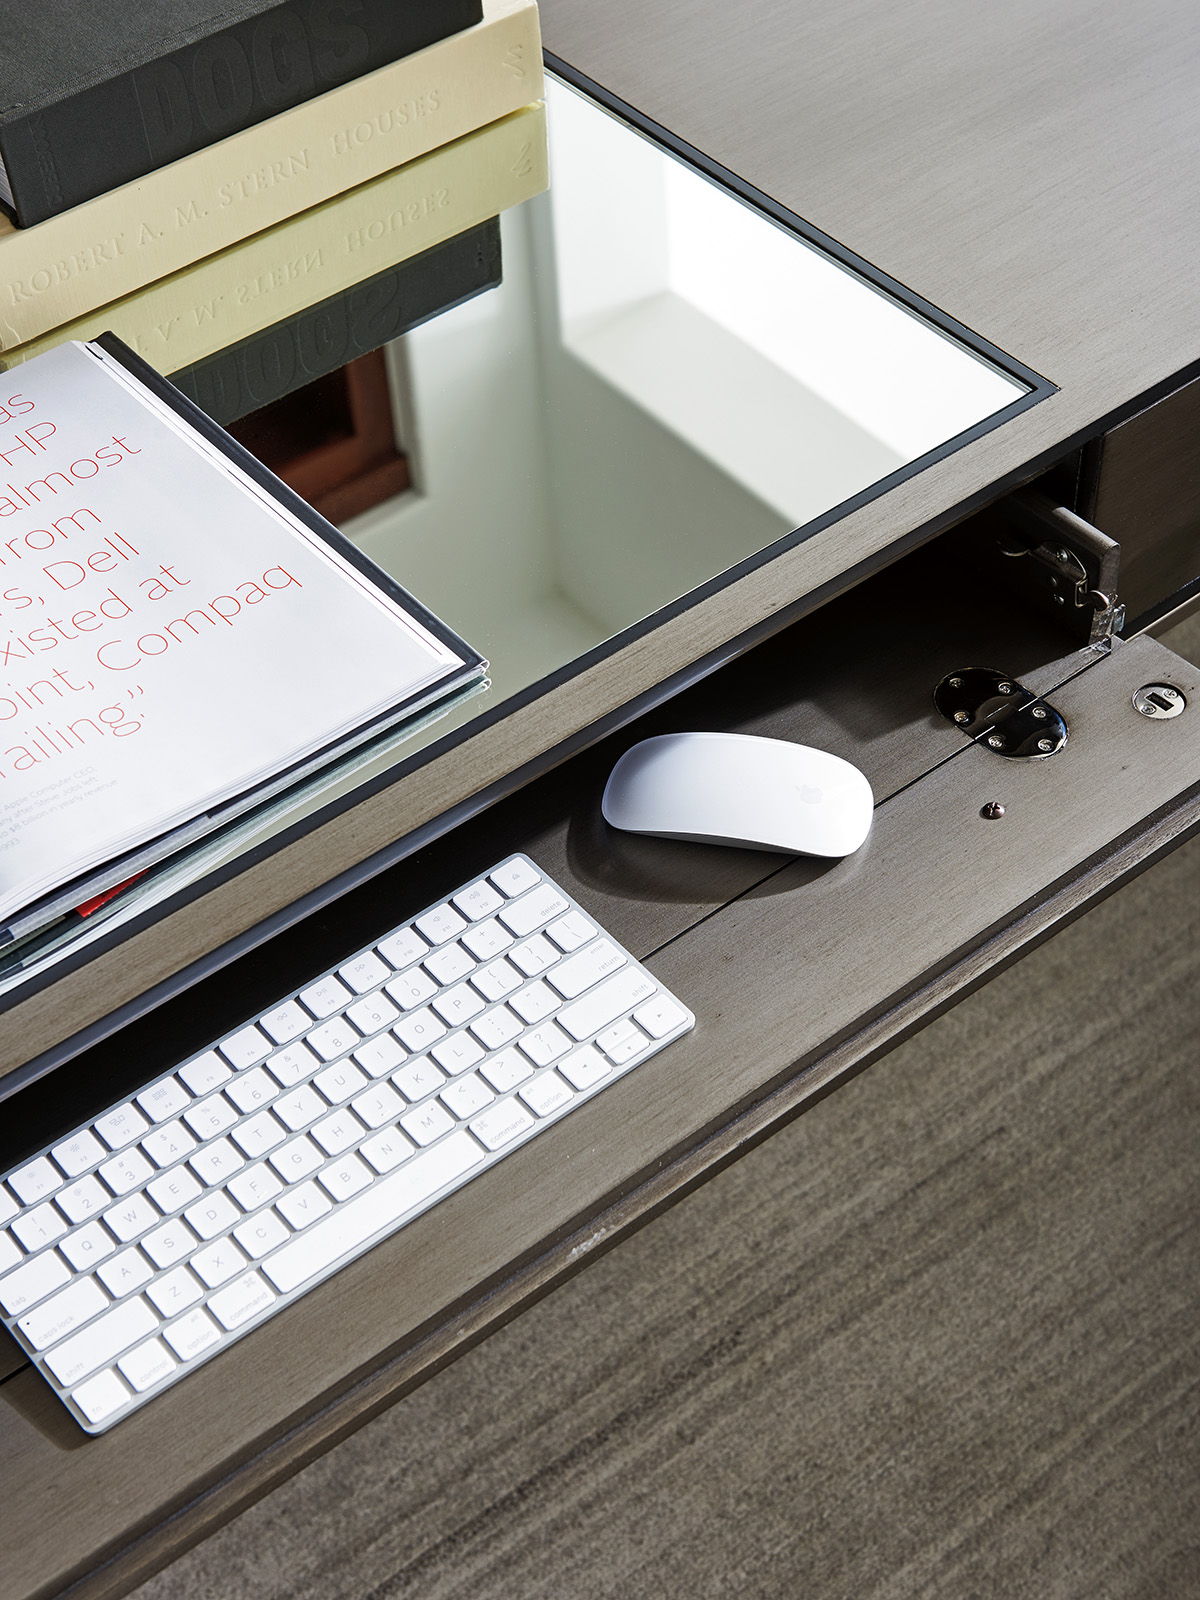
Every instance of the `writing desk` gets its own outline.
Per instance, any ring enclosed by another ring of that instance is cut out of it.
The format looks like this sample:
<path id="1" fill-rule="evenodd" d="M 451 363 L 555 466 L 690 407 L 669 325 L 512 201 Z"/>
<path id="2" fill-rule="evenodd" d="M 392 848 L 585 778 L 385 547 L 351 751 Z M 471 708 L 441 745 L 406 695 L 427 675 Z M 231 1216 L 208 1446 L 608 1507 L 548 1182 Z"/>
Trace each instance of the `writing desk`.
<path id="1" fill-rule="evenodd" d="M 562 685 L 552 741 L 538 703 L 453 752 L 435 779 L 419 770 L 381 805 L 365 806 L 343 847 L 347 862 L 489 782 L 694 660 L 698 640 L 716 650 L 748 625 L 848 590 L 845 598 L 664 708 L 646 728 L 707 725 L 781 734 L 837 749 L 866 767 L 882 803 L 868 849 L 835 868 L 605 836 L 595 818 L 600 782 L 628 729 L 277 940 L 121 1041 L 150 1052 L 184 1031 L 184 1011 L 248 1010 L 275 979 L 415 910 L 515 847 L 528 850 L 699 1012 L 698 1029 L 99 1441 L 84 1440 L 30 1372 L 9 1358 L 0 1427 L 7 1552 L 0 1595 L 116 1594 L 349 1431 L 489 1328 L 1196 826 L 1200 741 L 1186 716 L 1164 730 L 1128 711 L 1131 690 L 1164 674 L 1195 698 L 1200 678 L 1148 639 L 1133 641 L 1087 667 L 1059 635 L 979 591 L 950 537 L 876 588 L 852 587 L 865 575 L 1177 386 L 1200 350 L 1200 310 L 1187 292 L 1197 224 L 1176 199 L 1198 131 L 1181 5 L 1048 20 L 1025 3 L 988 18 L 873 6 L 850 39 L 839 16 L 796 20 L 794 8 L 751 0 L 730 27 L 728 7 L 545 0 L 549 49 L 1044 374 L 1059 392 L 653 633 L 628 653 L 620 680 L 598 670 Z M 992 657 L 1055 700 L 1072 724 L 1072 744 L 1053 761 L 1002 770 L 1008 817 L 992 828 L 977 815 L 1001 781 L 994 760 L 931 716 L 927 688 L 966 651 Z M 213 896 L 218 927 L 260 915 L 253 870 Z M 294 846 L 294 893 L 326 880 L 342 861 L 303 839 Z M 131 959 L 160 960 L 149 939 Z"/>

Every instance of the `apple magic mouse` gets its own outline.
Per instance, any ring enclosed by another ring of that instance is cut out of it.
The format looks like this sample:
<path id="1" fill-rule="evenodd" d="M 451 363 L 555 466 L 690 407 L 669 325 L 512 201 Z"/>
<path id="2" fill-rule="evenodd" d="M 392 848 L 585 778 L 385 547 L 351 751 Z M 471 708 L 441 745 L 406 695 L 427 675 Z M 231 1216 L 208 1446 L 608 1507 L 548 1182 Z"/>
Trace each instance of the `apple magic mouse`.
<path id="1" fill-rule="evenodd" d="M 799 744 L 759 736 L 711 732 L 685 732 L 653 737 L 631 747 L 613 767 L 600 804 L 605 821 L 617 828 L 658 837 L 835 858 L 851 854 L 866 840 L 873 816 L 873 793 L 861 770 L 838 756 Z"/>

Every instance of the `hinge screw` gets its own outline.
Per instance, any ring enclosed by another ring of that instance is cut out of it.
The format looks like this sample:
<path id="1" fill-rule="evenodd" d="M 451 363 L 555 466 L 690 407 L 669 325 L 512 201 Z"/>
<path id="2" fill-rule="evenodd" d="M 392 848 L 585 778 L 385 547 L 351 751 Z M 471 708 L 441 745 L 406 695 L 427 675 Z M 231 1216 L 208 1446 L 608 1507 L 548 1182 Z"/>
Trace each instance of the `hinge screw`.
<path id="1" fill-rule="evenodd" d="M 1005 814 L 1006 808 L 1000 801 L 992 801 L 987 803 L 981 808 L 980 815 L 984 820 L 1000 820 Z"/>
<path id="2" fill-rule="evenodd" d="M 1004 741 L 999 735 L 993 734 L 987 738 L 986 742 L 988 746 L 994 749 L 1002 749 L 1004 745 Z"/>
<path id="3" fill-rule="evenodd" d="M 1060 593 L 1055 593 L 1052 598 L 1054 603 L 1057 605 L 1065 605 L 1065 597 Z"/>
<path id="4" fill-rule="evenodd" d="M 1038 750 L 1044 753 L 1048 753 L 1055 748 L 1055 741 L 1050 738 L 1042 738 L 1037 741 L 1037 746 Z"/>
<path id="5" fill-rule="evenodd" d="M 1013 691 L 1013 687 L 1011 683 L 1006 682 L 1002 682 L 997 685 L 998 693 L 1005 695 L 1010 695 Z"/>
<path id="6" fill-rule="evenodd" d="M 953 720 L 957 723 L 964 723 L 969 721 L 969 714 L 963 710 L 958 710 L 953 715 Z"/>
<path id="7" fill-rule="evenodd" d="M 962 686 L 962 678 L 957 676 L 949 678 L 949 686 L 953 688 L 958 688 Z"/>
<path id="8" fill-rule="evenodd" d="M 1045 707 L 1036 706 L 1031 709 L 1031 714 L 1035 719 L 1044 720 L 1047 715 Z"/>

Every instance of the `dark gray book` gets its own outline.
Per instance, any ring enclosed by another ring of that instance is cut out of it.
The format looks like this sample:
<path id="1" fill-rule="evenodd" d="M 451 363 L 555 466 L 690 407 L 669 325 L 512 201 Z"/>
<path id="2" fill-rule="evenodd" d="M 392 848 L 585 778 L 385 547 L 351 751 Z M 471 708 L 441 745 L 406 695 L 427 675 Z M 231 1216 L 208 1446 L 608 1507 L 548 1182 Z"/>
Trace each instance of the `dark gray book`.
<path id="1" fill-rule="evenodd" d="M 481 21 L 481 0 L 140 0 L 38 0 L 33 4 L 0 0 L 0 195 L 23 226 L 46 219 Z"/>
<path id="2" fill-rule="evenodd" d="M 355 360 L 501 281 L 502 270 L 499 220 L 493 218 L 190 366 L 170 374 L 170 382 L 217 422 L 228 424 Z"/>

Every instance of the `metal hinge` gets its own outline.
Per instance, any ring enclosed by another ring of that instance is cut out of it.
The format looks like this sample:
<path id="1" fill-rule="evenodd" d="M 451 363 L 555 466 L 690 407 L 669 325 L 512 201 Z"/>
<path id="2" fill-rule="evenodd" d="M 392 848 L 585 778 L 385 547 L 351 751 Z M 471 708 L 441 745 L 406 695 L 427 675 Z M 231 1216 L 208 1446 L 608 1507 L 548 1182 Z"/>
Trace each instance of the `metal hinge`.
<path id="1" fill-rule="evenodd" d="M 1120 556 L 1119 544 L 1078 515 L 1035 490 L 1022 490 L 1009 497 L 999 508 L 1007 525 L 998 547 L 1014 564 L 1008 576 L 1033 598 L 1079 632 L 1081 641 L 1091 646 L 1108 646 L 1124 624 L 1125 611 L 1117 596 Z"/>

